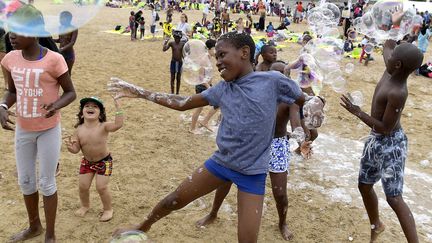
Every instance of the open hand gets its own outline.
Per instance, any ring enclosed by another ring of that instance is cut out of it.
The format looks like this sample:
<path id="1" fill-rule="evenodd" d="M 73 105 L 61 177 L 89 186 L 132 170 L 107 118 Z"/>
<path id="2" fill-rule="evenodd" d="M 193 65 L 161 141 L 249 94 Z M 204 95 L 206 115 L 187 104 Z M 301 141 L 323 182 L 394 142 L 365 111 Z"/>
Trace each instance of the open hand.
<path id="1" fill-rule="evenodd" d="M 346 110 L 355 115 L 358 115 L 361 111 L 360 107 L 356 105 L 354 105 L 350 99 L 345 95 L 342 95 L 340 99 L 341 99 L 342 103 L 339 104 L 346 109 Z"/>
<path id="2" fill-rule="evenodd" d="M 68 136 L 63 140 L 65 144 L 66 145 L 68 150 L 72 150 L 76 147 L 77 141 L 78 140 L 72 139 L 72 136 Z"/>
<path id="3" fill-rule="evenodd" d="M 136 86 L 118 78 L 114 77 L 112 77 L 107 85 L 107 90 L 113 94 L 111 95 L 115 98 L 113 99 L 116 100 L 125 97 L 133 98 L 137 98 L 138 97 L 138 93 L 137 88 Z"/>
<path id="4" fill-rule="evenodd" d="M 14 127 L 10 125 L 14 125 L 15 123 L 11 120 L 10 120 L 9 116 L 16 116 L 14 113 L 8 110 L 6 110 L 2 108 L 0 108 L 0 123 L 3 129 L 8 130 L 14 131 Z"/>
<path id="5" fill-rule="evenodd" d="M 312 146 L 311 148 L 312 141 L 304 141 L 300 146 L 300 152 L 303 158 L 308 159 L 311 157 L 312 153 Z"/>

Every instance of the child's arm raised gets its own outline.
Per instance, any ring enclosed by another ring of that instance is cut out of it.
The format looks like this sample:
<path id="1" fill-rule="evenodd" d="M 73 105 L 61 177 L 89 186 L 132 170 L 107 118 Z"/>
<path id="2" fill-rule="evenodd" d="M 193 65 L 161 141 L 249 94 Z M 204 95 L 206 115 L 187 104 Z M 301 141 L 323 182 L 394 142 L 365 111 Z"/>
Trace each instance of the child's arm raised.
<path id="1" fill-rule="evenodd" d="M 142 88 L 126 82 L 120 79 L 116 78 L 111 78 L 111 82 L 108 85 L 108 91 L 112 92 L 116 100 L 117 99 L 125 97 L 134 98 L 143 98 L 163 106 L 176 110 L 182 111 L 205 106 L 209 104 L 207 100 L 203 96 L 199 94 L 191 96 L 182 96 L 170 94 L 154 92 L 146 90 Z"/>
<path id="2" fill-rule="evenodd" d="M 167 51 L 170 47 L 171 45 L 172 44 L 168 41 L 171 39 L 168 38 L 164 41 L 163 46 L 163 52 Z"/>
<path id="3" fill-rule="evenodd" d="M 76 95 L 72 81 L 68 72 L 67 72 L 63 74 L 58 78 L 58 81 L 63 90 L 63 93 L 60 98 L 56 101 L 50 104 L 42 104 L 42 108 L 46 110 L 47 112 L 45 115 L 46 118 L 53 116 L 56 112 L 58 110 L 70 104 L 76 97 Z"/>
<path id="4" fill-rule="evenodd" d="M 123 112 L 120 108 L 118 101 L 113 96 L 115 106 L 116 108 L 115 117 L 115 121 L 113 122 L 108 122 L 104 123 L 105 125 L 105 131 L 110 132 L 114 132 L 121 128 L 123 125 L 124 119 Z"/>

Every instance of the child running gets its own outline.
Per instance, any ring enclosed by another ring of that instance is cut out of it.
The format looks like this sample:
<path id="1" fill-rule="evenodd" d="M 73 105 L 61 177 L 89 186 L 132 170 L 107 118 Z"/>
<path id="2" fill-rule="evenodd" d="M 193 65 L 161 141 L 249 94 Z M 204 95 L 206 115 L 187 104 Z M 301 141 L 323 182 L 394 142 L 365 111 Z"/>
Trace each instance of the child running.
<path id="1" fill-rule="evenodd" d="M 10 41 L 14 50 L 8 53 L 1 61 L 3 75 L 8 85 L 3 99 L 0 103 L 0 122 L 3 129 L 14 130 L 8 109 L 16 103 L 17 124 L 15 128 L 15 141 L 16 163 L 18 175 L 18 182 L 26 205 L 29 227 L 11 237 L 10 241 L 17 242 L 32 238 L 41 234 L 43 229 L 39 215 L 39 199 L 38 186 L 43 195 L 43 200 L 46 224 L 45 242 L 55 242 L 55 224 L 58 201 L 55 174 L 60 154 L 61 140 L 60 109 L 70 104 L 77 97 L 68 71 L 68 67 L 63 57 L 59 54 L 41 46 L 38 42 L 38 38 L 19 35 L 14 32 L 23 32 L 28 25 L 40 26 L 43 20 L 42 13 L 31 5 L 23 5 L 11 16 L 17 16 L 23 23 L 15 25 L 9 34 Z M 64 93 L 59 95 L 60 86 Z M 37 159 L 40 167 L 36 168 Z M 37 170 L 40 174 L 37 179 Z"/>
<path id="2" fill-rule="evenodd" d="M 217 66 L 223 80 L 202 93 L 187 97 L 157 93 L 140 88 L 121 80 L 114 78 L 108 86 L 110 91 L 114 93 L 116 98 L 126 97 L 147 99 L 163 106 L 182 111 L 209 105 L 220 107 L 223 116 L 216 139 L 218 149 L 210 158 L 179 185 L 177 189 L 161 200 L 142 223 L 132 228 L 147 232 L 153 224 L 173 211 L 180 209 L 196 199 L 201 197 L 220 187 L 227 182 L 232 182 L 238 186 L 238 242 L 257 242 L 258 234 L 261 220 L 266 177 L 270 155 L 270 146 L 273 136 L 277 106 L 281 102 L 289 104 L 296 103 L 303 104 L 308 97 L 302 93 L 298 85 L 278 72 L 253 72 L 254 52 L 255 48 L 253 39 L 245 33 L 229 32 L 218 39 L 216 46 L 216 54 Z M 113 233 L 116 235 L 131 229 L 118 229 Z"/>
<path id="3" fill-rule="evenodd" d="M 376 87 L 373 96 L 371 111 L 371 116 L 362 111 L 359 106 L 353 104 L 345 94 L 341 98 L 341 105 L 348 111 L 357 117 L 372 129 L 371 133 L 365 144 L 360 164 L 358 185 L 371 225 L 371 235 L 370 242 L 375 242 L 380 234 L 385 230 L 385 226 L 379 217 L 378 200 L 373 188 L 374 184 L 381 179 L 387 202 L 395 212 L 408 242 L 418 242 L 418 238 L 414 218 L 409 208 L 402 198 L 405 161 L 407 154 L 407 138 L 400 123 L 400 118 L 408 96 L 407 83 L 408 76 L 422 64 L 423 55 L 417 47 L 408 43 L 404 43 L 397 46 L 395 41 L 388 40 L 384 45 L 383 55 L 386 69 Z"/>
<path id="4" fill-rule="evenodd" d="M 123 125 L 124 118 L 123 113 L 120 109 L 117 100 L 114 99 L 116 110 L 114 122 L 107 122 L 106 117 L 105 108 L 101 100 L 95 97 L 81 99 L 79 112 L 77 115 L 78 121 L 75 126 L 76 130 L 73 136 L 69 136 L 65 141 L 68 151 L 75 154 L 82 150 L 83 157 L 79 171 L 79 191 L 81 206 L 75 213 L 75 215 L 82 217 L 86 214 L 90 207 L 89 194 L 89 189 L 96 174 L 96 187 L 103 205 L 103 210 L 100 215 L 99 221 L 104 222 L 109 221 L 113 215 L 113 211 L 111 203 L 111 194 L 108 187 L 109 177 L 111 176 L 113 164 L 111 155 L 107 146 L 108 138 L 108 133 L 118 131 Z"/>
<path id="5" fill-rule="evenodd" d="M 182 36 L 182 32 L 177 30 L 176 29 L 173 33 L 174 41 L 169 41 L 169 38 L 165 40 L 163 46 L 163 50 L 164 52 L 168 50 L 170 47 L 172 50 L 172 57 L 170 65 L 170 70 L 171 76 L 170 80 L 171 94 L 174 94 L 174 88 L 176 92 L 176 94 L 179 94 L 181 78 L 183 59 L 183 48 L 185 43 L 181 41 Z M 176 87 L 175 87 L 174 82 L 176 79 Z"/>

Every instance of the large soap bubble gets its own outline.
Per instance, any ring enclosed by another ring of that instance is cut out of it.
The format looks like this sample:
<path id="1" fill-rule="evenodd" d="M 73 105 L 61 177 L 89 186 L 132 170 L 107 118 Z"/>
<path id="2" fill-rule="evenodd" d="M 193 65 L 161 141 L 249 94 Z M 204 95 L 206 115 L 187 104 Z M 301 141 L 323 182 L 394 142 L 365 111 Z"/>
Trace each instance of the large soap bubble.
<path id="1" fill-rule="evenodd" d="M 183 66 L 182 79 L 189 84 L 196 85 L 204 83 L 208 83 L 211 79 L 213 75 L 213 68 L 208 51 L 205 45 L 202 41 L 198 40 L 190 40 L 183 46 L 183 58 L 184 56 Z"/>
<path id="2" fill-rule="evenodd" d="M 43 37 L 67 33 L 77 29 L 85 24 L 95 16 L 103 4 L 103 0 L 34 0 L 30 5 L 28 0 L 19 1 L 17 0 L 0 0 L 0 23 L 6 30 L 14 32 L 21 35 L 39 37 Z"/>
<path id="3" fill-rule="evenodd" d="M 112 243 L 136 243 L 147 242 L 151 242 L 145 233 L 141 231 L 136 230 L 132 230 L 130 231 L 124 232 L 112 238 L 109 242 Z"/>

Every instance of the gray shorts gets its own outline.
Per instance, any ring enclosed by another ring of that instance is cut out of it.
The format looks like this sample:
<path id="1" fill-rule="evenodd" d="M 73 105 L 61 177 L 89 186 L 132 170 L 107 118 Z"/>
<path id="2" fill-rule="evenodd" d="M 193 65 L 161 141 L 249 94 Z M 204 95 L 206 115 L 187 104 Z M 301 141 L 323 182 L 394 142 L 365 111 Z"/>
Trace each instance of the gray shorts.
<path id="1" fill-rule="evenodd" d="M 53 128 L 47 130 L 35 132 L 27 131 L 16 125 L 15 138 L 16 163 L 18 175 L 18 182 L 21 190 L 24 195 L 31 195 L 37 191 L 37 183 L 39 186 L 40 190 L 44 196 L 50 196 L 57 192 L 55 175 L 56 169 L 60 154 L 61 142 L 61 126 L 59 124 Z M 37 182 L 36 171 L 36 160 L 39 161 L 39 179 Z"/>
<path id="2" fill-rule="evenodd" d="M 365 145 L 360 165 L 359 178 L 359 182 L 365 184 L 374 184 L 381 179 L 382 185 L 386 196 L 397 196 L 402 194 L 403 190 L 404 172 L 405 162 L 407 155 L 407 147 L 408 143 L 406 135 L 402 129 L 394 130 L 390 135 L 383 135 L 372 132 Z"/>

